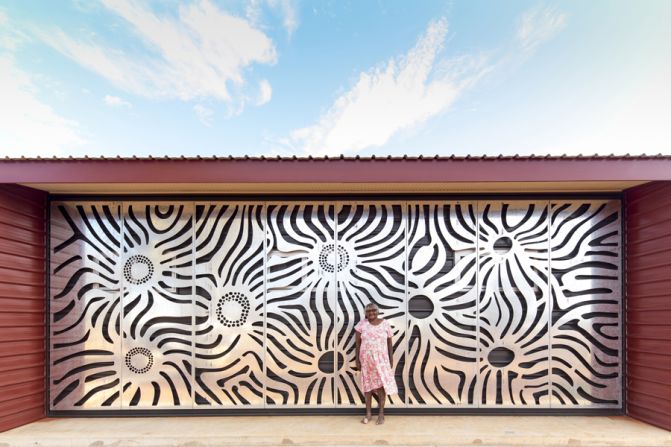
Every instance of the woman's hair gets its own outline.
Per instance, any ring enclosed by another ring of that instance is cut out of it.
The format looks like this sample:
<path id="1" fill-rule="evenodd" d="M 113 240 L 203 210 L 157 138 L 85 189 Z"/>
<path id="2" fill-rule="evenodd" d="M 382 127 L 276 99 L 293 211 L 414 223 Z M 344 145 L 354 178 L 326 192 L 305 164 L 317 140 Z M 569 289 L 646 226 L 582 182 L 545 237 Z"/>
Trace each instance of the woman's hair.
<path id="1" fill-rule="evenodd" d="M 365 306 L 365 311 L 372 309 L 379 310 L 378 305 L 374 303 L 370 303 Z"/>

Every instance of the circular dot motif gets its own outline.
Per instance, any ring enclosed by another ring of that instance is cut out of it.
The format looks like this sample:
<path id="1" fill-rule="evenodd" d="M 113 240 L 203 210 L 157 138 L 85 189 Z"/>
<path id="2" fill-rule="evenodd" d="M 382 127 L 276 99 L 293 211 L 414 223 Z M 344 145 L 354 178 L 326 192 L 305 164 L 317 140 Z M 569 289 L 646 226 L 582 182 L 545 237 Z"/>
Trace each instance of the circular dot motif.
<path id="1" fill-rule="evenodd" d="M 226 327 L 239 327 L 243 325 L 248 317 L 250 309 L 250 303 L 246 296 L 238 292 L 228 292 L 218 300 L 216 311 L 216 315 L 218 320 Z M 228 318 L 231 317 L 230 312 L 237 310 L 237 315 L 233 318 Z"/>
<path id="2" fill-rule="evenodd" d="M 143 255 L 132 255 L 126 262 L 124 268 L 124 276 L 127 282 L 136 285 L 141 285 L 147 283 L 153 275 L 154 271 L 154 266 L 150 259 Z"/>
<path id="3" fill-rule="evenodd" d="M 126 354 L 125 359 L 126 366 L 132 371 L 138 374 L 143 374 L 149 371 L 153 365 L 153 356 L 149 349 L 140 347 L 133 348 Z M 145 361 L 143 366 L 138 366 L 138 360 L 132 358 L 137 356 L 138 357 L 144 357 Z"/>
<path id="4" fill-rule="evenodd" d="M 341 246 L 336 247 L 332 242 L 323 247 L 319 255 L 319 264 L 322 269 L 328 272 L 341 271 L 345 269 L 349 262 L 349 255 L 346 249 Z"/>

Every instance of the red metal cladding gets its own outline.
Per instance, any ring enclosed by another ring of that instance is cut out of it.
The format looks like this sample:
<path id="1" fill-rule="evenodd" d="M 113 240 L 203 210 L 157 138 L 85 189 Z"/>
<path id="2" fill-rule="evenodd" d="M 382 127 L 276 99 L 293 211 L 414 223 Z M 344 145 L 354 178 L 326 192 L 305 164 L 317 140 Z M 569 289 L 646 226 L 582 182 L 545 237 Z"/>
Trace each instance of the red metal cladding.
<path id="1" fill-rule="evenodd" d="M 671 257 L 668 252 L 671 248 L 671 182 L 654 182 L 625 191 L 627 286 L 626 341 L 627 413 L 632 417 L 671 430 Z"/>
<path id="2" fill-rule="evenodd" d="M 45 232 L 46 193 L 17 185 L 0 184 L 0 432 L 43 418 L 45 414 Z"/>

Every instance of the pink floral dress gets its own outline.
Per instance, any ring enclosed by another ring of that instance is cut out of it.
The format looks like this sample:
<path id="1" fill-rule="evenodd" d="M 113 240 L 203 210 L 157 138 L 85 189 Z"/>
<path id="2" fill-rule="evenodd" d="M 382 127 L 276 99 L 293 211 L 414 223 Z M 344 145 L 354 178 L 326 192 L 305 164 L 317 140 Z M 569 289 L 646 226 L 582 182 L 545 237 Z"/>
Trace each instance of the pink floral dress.
<path id="1" fill-rule="evenodd" d="M 373 325 L 364 318 L 356 325 L 354 329 L 361 334 L 361 341 L 359 358 L 361 365 L 361 381 L 363 392 L 367 392 L 384 387 L 386 394 L 397 394 L 398 391 L 393 372 L 390 366 L 387 344 L 387 338 L 392 336 L 392 330 L 388 321 L 384 320 L 378 325 Z"/>

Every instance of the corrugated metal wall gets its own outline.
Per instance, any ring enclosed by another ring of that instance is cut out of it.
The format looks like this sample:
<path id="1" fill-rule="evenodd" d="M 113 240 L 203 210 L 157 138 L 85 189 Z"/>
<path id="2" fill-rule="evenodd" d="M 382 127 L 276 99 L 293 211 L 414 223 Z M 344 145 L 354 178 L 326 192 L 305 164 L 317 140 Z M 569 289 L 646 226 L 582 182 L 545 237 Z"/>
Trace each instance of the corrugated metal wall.
<path id="1" fill-rule="evenodd" d="M 0 189 L 0 432 L 41 418 L 45 416 L 45 242 L 46 193 L 16 185 L 1 184 Z"/>
<path id="2" fill-rule="evenodd" d="M 654 182 L 627 190 L 625 197 L 626 201 L 627 299 L 626 324 L 627 406 L 627 413 L 634 418 L 671 430 L 671 255 L 671 182 Z"/>

